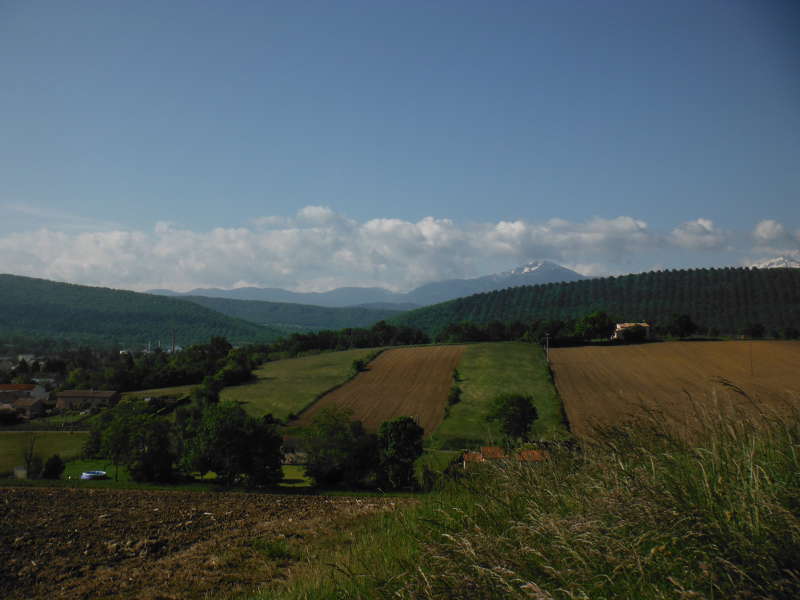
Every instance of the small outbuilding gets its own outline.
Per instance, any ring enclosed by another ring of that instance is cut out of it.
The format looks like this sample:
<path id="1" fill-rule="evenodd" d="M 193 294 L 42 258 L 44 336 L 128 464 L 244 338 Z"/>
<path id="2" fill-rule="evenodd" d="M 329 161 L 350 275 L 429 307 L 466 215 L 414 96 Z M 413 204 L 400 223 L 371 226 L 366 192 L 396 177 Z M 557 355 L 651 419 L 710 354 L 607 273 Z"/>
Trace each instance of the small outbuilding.
<path id="1" fill-rule="evenodd" d="M 121 396 L 119 392 L 115 391 L 73 390 L 69 390 L 56 393 L 56 408 L 60 410 L 80 410 L 112 407 L 118 402 Z"/>
<path id="2" fill-rule="evenodd" d="M 630 323 L 616 323 L 615 330 L 611 338 L 613 340 L 617 340 L 621 339 L 625 331 L 638 327 L 643 329 L 645 333 L 645 338 L 650 338 L 650 325 L 645 322 L 632 322 Z"/>

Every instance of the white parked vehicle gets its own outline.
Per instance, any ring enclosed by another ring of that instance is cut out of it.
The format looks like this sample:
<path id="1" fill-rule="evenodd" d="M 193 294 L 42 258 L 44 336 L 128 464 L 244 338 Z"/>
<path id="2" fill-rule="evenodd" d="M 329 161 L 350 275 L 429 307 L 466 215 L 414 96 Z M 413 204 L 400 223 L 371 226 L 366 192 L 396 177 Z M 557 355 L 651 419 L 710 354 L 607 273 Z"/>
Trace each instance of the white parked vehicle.
<path id="1" fill-rule="evenodd" d="M 87 480 L 104 479 L 108 477 L 105 471 L 96 470 L 98 471 L 91 471 L 83 472 L 80 477 L 81 480 Z"/>

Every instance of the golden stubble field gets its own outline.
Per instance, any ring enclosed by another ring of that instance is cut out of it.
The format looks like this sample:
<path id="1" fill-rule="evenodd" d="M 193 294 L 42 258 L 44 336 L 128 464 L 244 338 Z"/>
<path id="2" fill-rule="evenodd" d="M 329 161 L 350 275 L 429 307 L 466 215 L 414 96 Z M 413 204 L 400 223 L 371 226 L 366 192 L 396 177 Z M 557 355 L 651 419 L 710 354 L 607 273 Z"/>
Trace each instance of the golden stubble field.
<path id="1" fill-rule="evenodd" d="M 636 419 L 648 414 L 681 430 L 690 431 L 699 417 L 724 411 L 743 416 L 762 412 L 783 414 L 800 409 L 800 342 L 782 341 L 730 341 L 726 342 L 673 342 L 611 347 L 551 348 L 551 363 L 557 387 L 573 432 L 578 437 L 591 435 L 593 428 Z M 725 381 L 735 384 L 746 396 L 732 389 Z"/>
<path id="2" fill-rule="evenodd" d="M 397 348 L 384 352 L 370 364 L 368 369 L 343 386 L 324 396 L 300 417 L 299 425 L 308 425 L 321 410 L 334 405 L 352 410 L 354 419 L 360 420 L 368 431 L 376 431 L 383 422 L 399 416 L 412 416 L 424 428 L 426 437 L 443 421 L 448 392 L 452 384 L 452 371 L 457 366 L 465 346 L 439 346 L 431 347 Z"/>

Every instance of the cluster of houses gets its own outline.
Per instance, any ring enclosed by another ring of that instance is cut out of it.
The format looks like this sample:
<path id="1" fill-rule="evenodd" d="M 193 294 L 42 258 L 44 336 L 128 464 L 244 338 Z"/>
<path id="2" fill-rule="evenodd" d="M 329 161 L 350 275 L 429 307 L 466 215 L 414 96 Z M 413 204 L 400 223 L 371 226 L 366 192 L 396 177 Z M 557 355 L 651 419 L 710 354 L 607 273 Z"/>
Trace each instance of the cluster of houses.
<path id="1" fill-rule="evenodd" d="M 118 391 L 72 390 L 53 393 L 48 392 L 42 384 L 0 384 L 0 414 L 10 415 L 14 414 L 21 418 L 28 419 L 44 416 L 48 410 L 66 411 L 71 410 L 87 410 L 110 407 L 116 404 L 121 397 Z"/>

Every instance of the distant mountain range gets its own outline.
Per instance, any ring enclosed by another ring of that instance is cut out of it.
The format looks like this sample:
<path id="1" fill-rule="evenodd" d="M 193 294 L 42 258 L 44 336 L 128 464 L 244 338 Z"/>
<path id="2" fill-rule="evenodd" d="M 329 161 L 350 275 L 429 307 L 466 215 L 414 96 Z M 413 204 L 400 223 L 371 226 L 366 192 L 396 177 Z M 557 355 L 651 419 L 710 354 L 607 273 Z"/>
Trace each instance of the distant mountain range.
<path id="1" fill-rule="evenodd" d="M 147 293 L 174 296 L 192 296 L 304 304 L 327 307 L 361 307 L 374 309 L 405 310 L 437 303 L 474 294 L 519 286 L 583 280 L 585 276 L 550 261 L 534 261 L 510 271 L 469 279 L 454 279 L 429 283 L 406 293 L 396 293 L 379 287 L 343 287 L 324 292 L 299 293 L 276 288 L 245 287 L 228 290 L 216 288 L 200 288 L 184 293 L 161 289 L 151 290 Z"/>
<path id="2" fill-rule="evenodd" d="M 340 307 L 327 307 L 293 303 L 243 300 L 197 296 L 178 296 L 179 300 L 191 302 L 231 317 L 244 320 L 261 325 L 276 327 L 291 332 L 328 329 L 333 330 L 348 328 L 368 328 L 377 322 L 398 315 L 401 311 L 378 307 L 368 306 Z"/>

